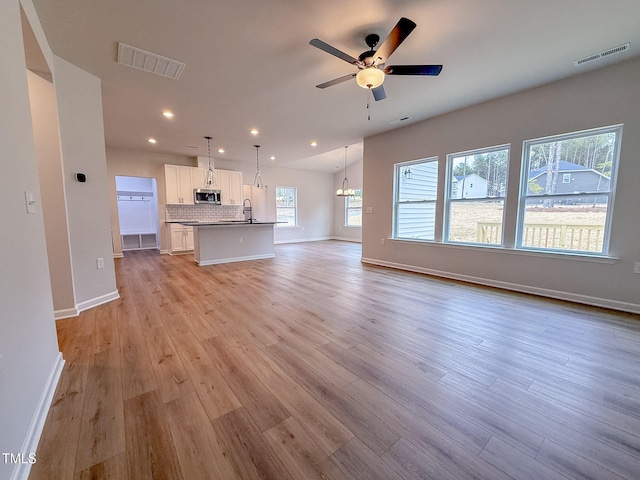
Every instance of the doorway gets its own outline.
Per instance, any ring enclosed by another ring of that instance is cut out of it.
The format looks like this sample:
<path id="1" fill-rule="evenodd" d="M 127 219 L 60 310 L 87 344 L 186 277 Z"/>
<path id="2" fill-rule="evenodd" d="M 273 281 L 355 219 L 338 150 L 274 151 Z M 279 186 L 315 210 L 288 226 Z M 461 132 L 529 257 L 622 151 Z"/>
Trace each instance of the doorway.
<path id="1" fill-rule="evenodd" d="M 119 222 L 122 250 L 159 249 L 159 229 L 158 214 L 157 185 L 156 178 L 120 176 L 115 176 Z"/>

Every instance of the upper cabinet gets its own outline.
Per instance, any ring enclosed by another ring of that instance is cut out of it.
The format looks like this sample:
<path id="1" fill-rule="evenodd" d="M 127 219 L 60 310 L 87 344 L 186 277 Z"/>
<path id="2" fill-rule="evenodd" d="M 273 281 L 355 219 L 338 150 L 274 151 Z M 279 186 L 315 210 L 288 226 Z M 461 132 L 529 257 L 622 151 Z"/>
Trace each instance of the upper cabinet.
<path id="1" fill-rule="evenodd" d="M 242 177 L 242 172 L 225 170 L 214 170 L 214 184 L 210 186 L 206 185 L 207 175 L 207 169 L 184 166 L 164 164 L 165 180 L 166 204 L 175 204 L 190 205 L 194 204 L 194 197 L 193 190 L 199 188 L 211 188 L 221 191 L 221 201 L 223 205 L 242 205 L 243 198 Z"/>
<path id="2" fill-rule="evenodd" d="M 221 189 L 221 203 L 224 205 L 242 205 L 243 199 L 242 176 L 242 172 L 225 170 L 215 170 L 217 188 Z"/>
<path id="3" fill-rule="evenodd" d="M 165 176 L 166 200 L 166 204 L 194 204 L 192 184 L 191 167 L 186 166 L 166 165 L 164 167 Z"/>
<path id="4" fill-rule="evenodd" d="M 192 189 L 203 188 L 211 188 L 206 185 L 207 176 L 207 169 L 203 168 L 192 168 Z"/>

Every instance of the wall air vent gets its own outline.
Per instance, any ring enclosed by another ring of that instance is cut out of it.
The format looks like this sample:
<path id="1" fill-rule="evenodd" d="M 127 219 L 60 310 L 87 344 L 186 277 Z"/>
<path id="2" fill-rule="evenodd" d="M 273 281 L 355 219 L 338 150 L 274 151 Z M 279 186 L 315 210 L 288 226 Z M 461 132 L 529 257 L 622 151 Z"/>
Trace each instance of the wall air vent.
<path id="1" fill-rule="evenodd" d="M 574 66 L 578 66 L 597 60 L 616 54 L 626 51 L 630 48 L 630 42 L 622 45 L 608 49 L 608 50 L 587 56 L 580 59 L 574 60 Z"/>
<path id="2" fill-rule="evenodd" d="M 122 43 L 119 43 L 117 61 L 120 64 L 172 79 L 177 80 L 180 76 L 186 64 L 175 60 Z"/>
<path id="3" fill-rule="evenodd" d="M 393 120 L 388 123 L 392 124 L 396 124 L 401 123 L 407 121 L 412 117 L 409 116 L 403 116 L 403 117 L 396 119 Z"/>

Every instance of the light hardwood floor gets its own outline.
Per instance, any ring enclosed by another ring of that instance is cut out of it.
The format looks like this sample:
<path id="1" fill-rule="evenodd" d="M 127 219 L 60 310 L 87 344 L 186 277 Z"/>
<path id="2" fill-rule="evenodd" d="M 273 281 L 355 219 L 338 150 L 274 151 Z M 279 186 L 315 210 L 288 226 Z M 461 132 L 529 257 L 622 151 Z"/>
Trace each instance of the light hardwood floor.
<path id="1" fill-rule="evenodd" d="M 151 251 L 128 252 L 115 263 L 120 299 L 57 323 L 60 346 L 66 362 L 29 479 L 201 480 L 300 479 L 636 479 L 640 478 L 640 318 L 360 264 L 360 245 L 331 241 L 277 246 L 275 259 L 204 267 L 195 266 L 191 256 L 163 256 Z"/>

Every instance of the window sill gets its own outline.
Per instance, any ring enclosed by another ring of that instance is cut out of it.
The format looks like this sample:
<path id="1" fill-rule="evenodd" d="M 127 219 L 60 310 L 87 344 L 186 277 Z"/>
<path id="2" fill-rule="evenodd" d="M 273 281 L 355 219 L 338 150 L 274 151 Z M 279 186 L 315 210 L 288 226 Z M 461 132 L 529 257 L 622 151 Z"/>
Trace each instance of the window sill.
<path id="1" fill-rule="evenodd" d="M 588 262 L 611 264 L 615 263 L 620 259 L 617 257 L 602 255 L 596 255 L 580 253 L 552 251 L 545 251 L 530 249 L 512 249 L 494 245 L 475 245 L 465 244 L 443 243 L 427 240 L 388 238 L 391 242 L 427 244 L 432 247 L 458 250 L 481 251 L 489 251 L 493 253 L 503 253 L 511 255 L 540 257 L 541 258 L 552 258 L 583 261 Z"/>

